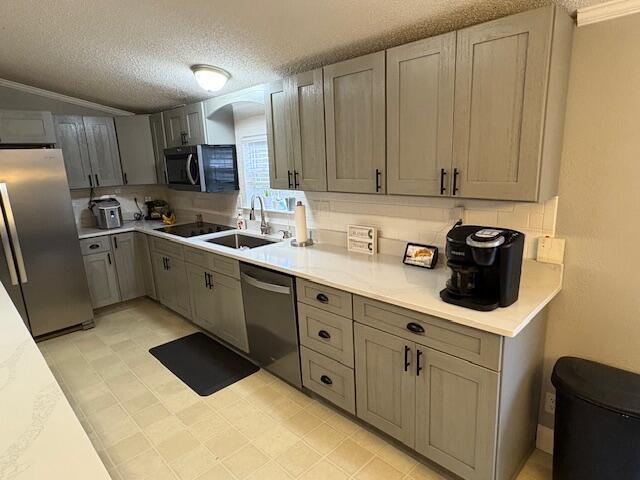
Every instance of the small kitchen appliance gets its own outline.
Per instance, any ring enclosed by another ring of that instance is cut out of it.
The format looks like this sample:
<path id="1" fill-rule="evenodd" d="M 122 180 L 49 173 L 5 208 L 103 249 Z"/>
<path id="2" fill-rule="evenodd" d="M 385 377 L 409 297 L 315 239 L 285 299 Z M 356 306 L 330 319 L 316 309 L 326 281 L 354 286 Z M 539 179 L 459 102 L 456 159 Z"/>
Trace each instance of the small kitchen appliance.
<path id="1" fill-rule="evenodd" d="M 166 178 L 168 186 L 173 189 L 215 193 L 239 191 L 236 146 L 232 144 L 226 145 L 190 145 L 164 149 Z"/>
<path id="2" fill-rule="evenodd" d="M 500 307 L 506 307 L 512 304 L 518 299 L 525 234 L 517 231 L 500 228 L 460 225 L 453 228 L 447 233 L 446 248 L 447 265 L 451 270 L 451 275 L 440 295 L 445 302 L 481 311 L 490 311 Z"/>
<path id="3" fill-rule="evenodd" d="M 92 200 L 89 207 L 96 221 L 96 224 L 99 229 L 109 229 L 121 227 L 123 223 L 123 221 L 120 203 L 114 198 L 105 198 Z"/>

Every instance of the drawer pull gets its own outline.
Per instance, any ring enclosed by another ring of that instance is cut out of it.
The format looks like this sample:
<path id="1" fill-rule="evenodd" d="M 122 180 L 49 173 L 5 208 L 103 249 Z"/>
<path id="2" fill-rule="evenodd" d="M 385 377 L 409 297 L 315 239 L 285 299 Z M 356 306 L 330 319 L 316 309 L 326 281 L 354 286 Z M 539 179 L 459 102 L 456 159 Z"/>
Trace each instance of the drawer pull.
<path id="1" fill-rule="evenodd" d="M 318 336 L 324 339 L 330 339 L 331 337 L 330 333 L 324 330 L 321 330 L 318 332 Z"/>
<path id="2" fill-rule="evenodd" d="M 92 244 L 88 247 L 91 249 L 96 249 L 100 247 L 100 244 Z"/>
<path id="3" fill-rule="evenodd" d="M 323 383 L 327 385 L 332 385 L 333 382 L 332 382 L 331 378 L 325 375 L 322 375 L 320 379 L 322 383 Z"/>
<path id="4" fill-rule="evenodd" d="M 425 328 L 420 325 L 416 323 L 412 322 L 411 322 L 406 325 L 407 330 L 408 330 L 414 333 L 425 333 Z"/>
<path id="5" fill-rule="evenodd" d="M 329 299 L 325 294 L 321 293 L 319 293 L 318 295 L 317 293 L 316 299 L 320 302 L 325 304 L 328 303 Z"/>

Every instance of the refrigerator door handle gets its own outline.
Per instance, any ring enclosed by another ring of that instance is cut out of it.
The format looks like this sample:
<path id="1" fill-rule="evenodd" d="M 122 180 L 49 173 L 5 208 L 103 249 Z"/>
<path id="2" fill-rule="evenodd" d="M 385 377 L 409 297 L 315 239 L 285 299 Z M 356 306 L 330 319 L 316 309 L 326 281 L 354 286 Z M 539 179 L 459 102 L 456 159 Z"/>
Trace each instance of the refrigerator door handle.
<path id="1" fill-rule="evenodd" d="M 10 234 L 19 274 L 19 279 L 22 284 L 26 284 L 28 281 L 23 257 L 14 217 L 12 208 L 6 183 L 0 183 L 0 195 L 6 218 L 8 225 L 8 229 Z"/>
<path id="2" fill-rule="evenodd" d="M 10 275 L 11 284 L 15 286 L 19 283 L 10 243 L 9 238 L 9 234 L 4 219 L 4 215 L 0 211 L 0 235 L 7 265 L 8 270 Z"/>

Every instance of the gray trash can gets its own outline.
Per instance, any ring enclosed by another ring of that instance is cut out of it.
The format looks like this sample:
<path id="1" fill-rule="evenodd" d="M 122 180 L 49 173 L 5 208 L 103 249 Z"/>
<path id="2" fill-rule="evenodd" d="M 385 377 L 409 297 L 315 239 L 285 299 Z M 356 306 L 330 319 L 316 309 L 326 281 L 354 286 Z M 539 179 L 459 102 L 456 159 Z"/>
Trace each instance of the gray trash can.
<path id="1" fill-rule="evenodd" d="M 554 436 L 553 480 L 640 480 L 640 375 L 583 359 L 572 357 L 562 357 L 556 362 L 552 375 L 552 382 L 556 389 L 556 404 Z"/>

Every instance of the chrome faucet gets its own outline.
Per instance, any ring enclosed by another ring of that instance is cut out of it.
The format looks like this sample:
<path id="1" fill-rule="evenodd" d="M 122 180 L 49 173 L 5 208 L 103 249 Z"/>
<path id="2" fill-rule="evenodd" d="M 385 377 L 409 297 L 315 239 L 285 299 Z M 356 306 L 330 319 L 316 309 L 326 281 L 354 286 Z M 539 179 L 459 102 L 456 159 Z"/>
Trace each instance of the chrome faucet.
<path id="1" fill-rule="evenodd" d="M 262 197 L 258 195 L 253 195 L 251 199 L 251 205 L 249 217 L 250 220 L 255 220 L 255 211 L 254 204 L 256 197 L 259 201 L 260 207 L 261 220 L 260 227 L 261 234 L 265 235 L 270 232 L 270 227 L 266 221 L 264 211 L 264 205 Z"/>

